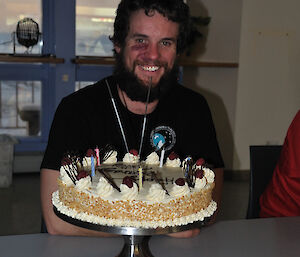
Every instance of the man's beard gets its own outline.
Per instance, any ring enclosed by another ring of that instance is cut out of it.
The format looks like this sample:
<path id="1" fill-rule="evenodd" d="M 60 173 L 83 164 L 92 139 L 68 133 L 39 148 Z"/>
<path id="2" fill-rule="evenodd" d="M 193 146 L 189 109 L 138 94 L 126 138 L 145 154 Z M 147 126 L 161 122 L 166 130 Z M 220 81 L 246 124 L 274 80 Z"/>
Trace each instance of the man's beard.
<path id="1" fill-rule="evenodd" d="M 115 68 L 114 73 L 117 79 L 119 88 L 124 91 L 131 100 L 135 101 L 146 102 L 149 88 L 150 84 L 150 78 L 146 86 L 145 82 L 138 78 L 133 71 L 129 71 L 125 65 L 123 59 L 123 52 L 116 54 L 116 64 Z M 179 69 L 177 64 L 173 64 L 175 65 L 170 69 L 167 68 L 165 64 L 164 67 L 165 72 L 157 84 L 158 85 L 151 86 L 150 94 L 149 98 L 149 102 L 153 102 L 154 100 L 163 98 L 177 81 L 178 79 Z M 133 65 L 133 70 L 134 70 L 135 65 Z"/>

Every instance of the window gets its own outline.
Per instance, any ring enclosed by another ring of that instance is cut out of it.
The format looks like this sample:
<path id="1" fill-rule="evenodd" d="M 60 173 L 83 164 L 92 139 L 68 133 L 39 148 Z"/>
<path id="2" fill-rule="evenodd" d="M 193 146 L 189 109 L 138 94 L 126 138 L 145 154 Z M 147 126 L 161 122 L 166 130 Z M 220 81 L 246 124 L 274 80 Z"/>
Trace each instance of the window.
<path id="1" fill-rule="evenodd" d="M 41 12 L 41 0 L 26 0 L 28 1 L 20 0 L 0 0 L 0 53 L 14 54 L 12 53 L 22 54 L 29 50 L 31 53 L 40 54 L 41 52 L 42 44 L 42 40 L 32 47 L 28 48 L 20 44 L 16 35 L 16 30 L 18 22 L 25 18 L 30 18 L 37 23 L 39 27 L 40 33 L 42 29 L 41 19 L 42 21 Z"/>
<path id="2" fill-rule="evenodd" d="M 19 143 L 15 145 L 15 152 L 23 152 L 44 151 L 47 144 L 48 135 L 56 108 L 63 97 L 89 84 L 111 74 L 113 68 L 109 65 L 84 65 L 73 62 L 77 55 L 112 56 L 112 44 L 110 48 L 100 41 L 101 35 L 108 36 L 112 34 L 115 9 L 120 0 L 82 0 L 72 1 L 50 0 L 0 0 L 0 59 L 0 116 L 0 133 L 7 133 L 17 137 Z M 42 40 L 31 49 L 16 44 L 16 51 L 14 56 L 12 33 L 16 31 L 17 21 L 29 17 L 39 24 L 39 29 L 42 33 Z M 19 58 L 29 49 L 29 56 Z M 42 56 L 35 56 L 42 53 L 46 55 Z M 26 59 L 32 61 L 22 61 Z"/>
<path id="3" fill-rule="evenodd" d="M 101 3 L 96 0 L 77 0 L 76 3 L 76 55 L 87 56 L 112 56 L 113 54 L 112 50 L 113 46 L 110 40 L 109 41 L 109 36 L 113 34 L 113 26 L 115 15 L 115 11 L 120 0 L 102 0 Z"/>
<path id="4" fill-rule="evenodd" d="M 37 136 L 40 132 L 40 122 L 41 100 L 41 81 L 0 81 L 0 127 L 0 134 L 10 134 L 16 136 Z"/>

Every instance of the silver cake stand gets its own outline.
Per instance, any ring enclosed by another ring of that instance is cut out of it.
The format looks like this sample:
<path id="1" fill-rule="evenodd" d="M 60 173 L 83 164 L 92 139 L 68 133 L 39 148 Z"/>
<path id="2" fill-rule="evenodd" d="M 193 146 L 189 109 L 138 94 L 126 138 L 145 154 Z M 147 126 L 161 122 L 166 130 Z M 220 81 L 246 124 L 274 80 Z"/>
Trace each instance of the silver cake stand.
<path id="1" fill-rule="evenodd" d="M 194 228 L 199 228 L 205 226 L 208 222 L 210 218 L 205 218 L 204 221 L 199 221 L 185 225 L 161 228 L 151 229 L 129 227 L 111 226 L 107 226 L 99 225 L 79 220 L 68 216 L 58 211 L 54 205 L 54 211 L 57 216 L 63 220 L 74 225 L 93 230 L 115 234 L 122 235 L 124 239 L 124 244 L 123 248 L 120 253 L 117 257 L 154 257 L 150 251 L 148 242 L 153 235 L 167 234 L 177 232 L 188 230 Z"/>

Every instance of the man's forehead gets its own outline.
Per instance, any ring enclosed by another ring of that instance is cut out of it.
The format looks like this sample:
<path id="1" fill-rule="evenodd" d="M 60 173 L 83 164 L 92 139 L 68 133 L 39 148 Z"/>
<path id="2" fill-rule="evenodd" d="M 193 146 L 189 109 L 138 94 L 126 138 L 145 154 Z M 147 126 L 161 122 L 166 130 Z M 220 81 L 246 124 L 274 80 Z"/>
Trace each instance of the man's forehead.
<path id="1" fill-rule="evenodd" d="M 170 38 L 177 37 L 179 30 L 179 24 L 170 20 L 158 12 L 154 10 L 151 11 L 146 14 L 144 9 L 139 9 L 131 14 L 129 21 L 129 33 L 131 37 L 138 34 L 142 35 L 147 36 L 147 34 L 154 31 L 164 37 Z"/>

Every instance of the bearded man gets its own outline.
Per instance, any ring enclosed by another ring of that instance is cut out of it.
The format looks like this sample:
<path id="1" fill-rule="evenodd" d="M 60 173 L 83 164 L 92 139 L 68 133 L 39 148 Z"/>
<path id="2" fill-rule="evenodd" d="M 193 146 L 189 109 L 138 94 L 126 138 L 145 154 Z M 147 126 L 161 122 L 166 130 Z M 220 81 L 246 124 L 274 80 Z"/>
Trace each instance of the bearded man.
<path id="1" fill-rule="evenodd" d="M 204 97 L 184 87 L 178 83 L 179 71 L 177 60 L 179 54 L 183 52 L 189 42 L 191 27 L 189 8 L 182 0 L 122 0 L 118 7 L 114 27 L 114 34 L 111 38 L 113 43 L 116 62 L 115 70 L 113 75 L 80 90 L 64 98 L 58 107 L 51 128 L 48 144 L 41 167 L 41 191 L 42 209 L 48 232 L 52 234 L 77 235 L 111 236 L 110 234 L 88 230 L 67 223 L 56 217 L 53 211 L 51 199 L 51 193 L 57 190 L 57 179 L 59 175 L 60 162 L 65 151 L 79 150 L 84 152 L 89 148 L 113 145 L 117 150 L 118 156 L 122 156 L 131 149 L 138 149 L 141 160 L 154 151 L 161 151 L 162 146 L 167 155 L 173 151 L 184 157 L 188 155 L 197 158 L 202 157 L 210 164 L 214 166 L 216 186 L 213 199 L 219 203 L 220 199 L 223 175 L 223 162 L 219 149 L 214 126 L 209 108 Z M 177 237 L 190 237 L 199 234 L 199 228 L 169 235 Z M 159 143 L 155 140 L 156 135 L 160 135 L 163 141 Z"/>

